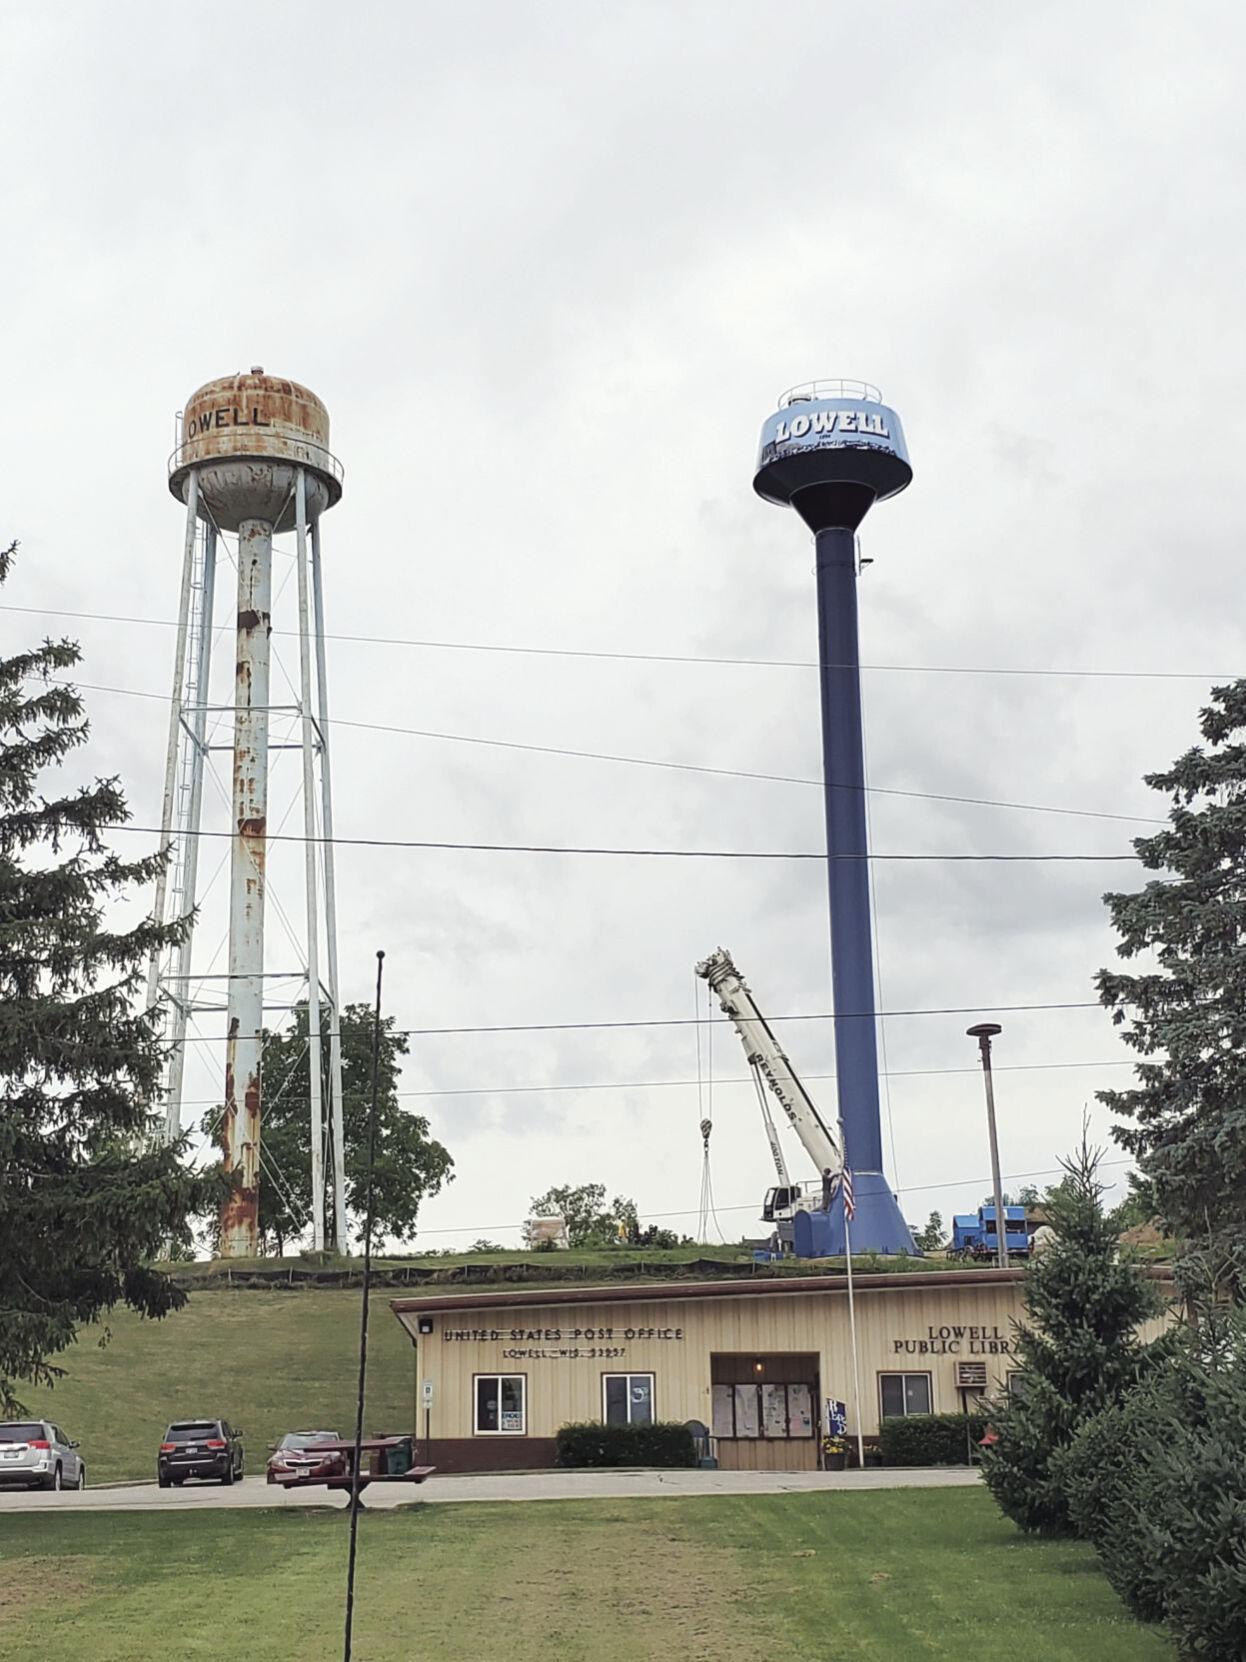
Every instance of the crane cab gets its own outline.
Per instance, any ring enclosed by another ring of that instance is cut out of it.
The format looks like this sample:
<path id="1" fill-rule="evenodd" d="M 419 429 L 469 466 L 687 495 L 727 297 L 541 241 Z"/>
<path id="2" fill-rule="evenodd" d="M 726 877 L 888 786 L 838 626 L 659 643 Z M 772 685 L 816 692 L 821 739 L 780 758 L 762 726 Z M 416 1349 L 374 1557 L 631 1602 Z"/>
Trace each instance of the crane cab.
<path id="1" fill-rule="evenodd" d="M 766 1222 L 790 1221 L 796 1211 L 820 1210 L 823 1204 L 822 1184 L 808 1182 L 773 1187 L 766 1192 L 762 1215 Z"/>

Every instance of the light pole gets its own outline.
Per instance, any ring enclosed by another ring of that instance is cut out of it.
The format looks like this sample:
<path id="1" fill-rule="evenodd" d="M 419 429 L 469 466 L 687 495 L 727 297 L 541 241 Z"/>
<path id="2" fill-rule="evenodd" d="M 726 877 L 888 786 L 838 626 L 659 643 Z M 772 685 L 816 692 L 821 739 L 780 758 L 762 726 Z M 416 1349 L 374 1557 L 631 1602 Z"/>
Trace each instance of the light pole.
<path id="1" fill-rule="evenodd" d="M 998 1023 L 981 1023 L 967 1029 L 967 1035 L 978 1039 L 984 1077 L 996 1222 L 998 1264 L 1000 1268 L 1008 1268 L 1009 1264 L 996 1124 L 991 1057 L 991 1040 L 1003 1030 Z"/>

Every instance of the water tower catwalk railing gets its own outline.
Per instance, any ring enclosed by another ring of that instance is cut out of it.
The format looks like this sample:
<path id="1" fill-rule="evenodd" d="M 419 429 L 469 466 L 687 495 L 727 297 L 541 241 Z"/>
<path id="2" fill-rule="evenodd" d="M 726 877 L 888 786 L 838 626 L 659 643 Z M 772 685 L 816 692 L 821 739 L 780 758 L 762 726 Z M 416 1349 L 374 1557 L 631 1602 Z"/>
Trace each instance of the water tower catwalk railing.
<path id="1" fill-rule="evenodd" d="M 320 519 L 342 494 L 343 468 L 328 447 L 328 416 L 322 403 L 308 389 L 257 370 L 205 384 L 189 400 L 169 465 L 170 491 L 186 505 L 186 529 L 162 821 L 162 844 L 170 856 L 157 886 L 154 916 L 183 923 L 187 938 L 171 952 L 152 955 L 148 1002 L 163 1007 L 170 1047 L 165 1120 L 170 1137 L 180 1134 L 187 1022 L 198 1009 L 222 1009 L 218 999 L 204 1000 L 203 985 L 216 977 L 190 974 L 205 763 L 212 749 L 232 750 L 229 953 L 226 987 L 225 1091 L 220 1121 L 225 1166 L 236 1181 L 220 1218 L 221 1251 L 226 1256 L 252 1256 L 258 1249 L 260 1167 L 276 1178 L 262 1146 L 261 1071 L 265 1011 L 290 1008 L 298 996 L 277 1005 L 265 997 L 265 984 L 283 980 L 265 966 L 269 751 L 277 747 L 302 751 L 302 776 L 306 960 L 299 977 L 308 1008 L 307 1046 L 313 1246 L 346 1245 L 344 1147 L 333 829 Z M 298 599 L 299 694 L 295 705 L 274 705 L 269 699 L 273 537 L 288 530 L 295 532 Z M 212 603 L 217 545 L 227 532 L 236 535 L 238 572 L 234 698 L 231 706 L 212 706 L 208 697 L 212 642 Z M 329 1035 L 329 1162 L 332 1172 L 333 1242 L 326 1241 L 326 1143 L 322 1091 L 322 1016 L 327 1011 Z M 298 744 L 270 745 L 269 718 L 283 711 L 298 717 Z M 206 733 L 207 714 L 228 708 L 234 717 L 231 744 L 213 745 Z M 323 978 L 320 963 L 321 917 L 326 960 Z"/>
<path id="2" fill-rule="evenodd" d="M 308 468 L 334 481 L 340 495 L 345 475 L 344 466 L 338 458 L 325 447 L 301 439 L 288 445 L 289 458 L 301 462 Z M 197 440 L 185 438 L 179 431 L 178 441 L 167 462 L 167 471 L 170 479 L 179 476 L 182 470 L 193 467 L 201 459 L 196 450 Z M 179 414 L 179 430 L 182 424 L 182 418 Z"/>
<path id="3" fill-rule="evenodd" d="M 782 393 L 777 402 L 780 409 L 797 402 L 807 402 L 831 399 L 846 399 L 863 402 L 882 403 L 882 395 L 878 388 L 867 382 L 849 379 L 838 378 L 816 380 L 796 385 Z"/>

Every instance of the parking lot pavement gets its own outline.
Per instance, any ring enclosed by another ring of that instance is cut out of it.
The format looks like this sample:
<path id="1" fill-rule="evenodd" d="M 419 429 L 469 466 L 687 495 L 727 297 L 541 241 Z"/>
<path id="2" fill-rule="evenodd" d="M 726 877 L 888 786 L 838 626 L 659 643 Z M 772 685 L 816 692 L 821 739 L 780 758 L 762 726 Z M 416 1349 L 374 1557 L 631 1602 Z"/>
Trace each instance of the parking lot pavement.
<path id="1" fill-rule="evenodd" d="M 366 1490 L 364 1500 L 369 1509 L 392 1508 L 403 1504 L 781 1493 L 790 1492 L 845 1492 L 884 1489 L 971 1486 L 980 1480 L 976 1468 L 875 1469 L 839 1473 L 622 1470 L 563 1471 L 435 1476 L 422 1485 L 380 1483 Z M 348 1503 L 346 1496 L 320 1489 L 285 1490 L 254 1476 L 230 1487 L 205 1483 L 162 1490 L 154 1482 L 54 1493 L 0 1490 L 0 1512 L 144 1511 L 172 1509 L 329 1506 L 343 1509 Z"/>

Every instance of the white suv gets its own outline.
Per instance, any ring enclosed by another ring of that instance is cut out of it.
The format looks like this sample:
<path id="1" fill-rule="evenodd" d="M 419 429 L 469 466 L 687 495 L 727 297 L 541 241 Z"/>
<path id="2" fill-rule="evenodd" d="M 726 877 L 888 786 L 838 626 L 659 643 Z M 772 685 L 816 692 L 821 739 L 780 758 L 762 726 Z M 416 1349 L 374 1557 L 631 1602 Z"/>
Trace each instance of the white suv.
<path id="1" fill-rule="evenodd" d="M 86 1470 L 77 1442 L 67 1438 L 58 1426 L 45 1421 L 0 1422 L 0 1485 L 21 1484 L 27 1487 L 58 1491 L 67 1488 L 86 1489 Z"/>

